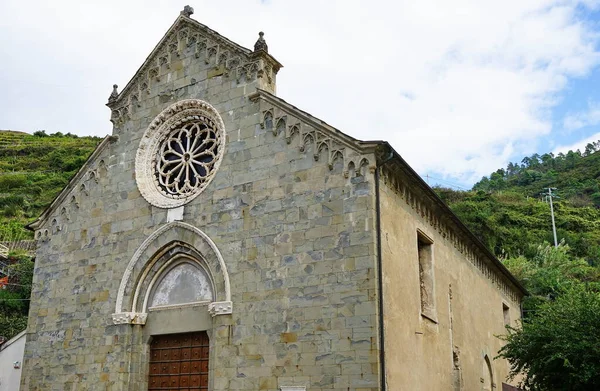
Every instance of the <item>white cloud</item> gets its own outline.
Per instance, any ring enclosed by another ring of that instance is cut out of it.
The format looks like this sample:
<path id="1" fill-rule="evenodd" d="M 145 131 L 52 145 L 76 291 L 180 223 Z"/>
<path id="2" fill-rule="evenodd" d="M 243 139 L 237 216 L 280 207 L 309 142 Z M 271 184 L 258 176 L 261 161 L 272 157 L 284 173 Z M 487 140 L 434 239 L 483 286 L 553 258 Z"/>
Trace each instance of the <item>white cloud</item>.
<path id="1" fill-rule="evenodd" d="M 571 150 L 574 151 L 581 150 L 579 151 L 583 153 L 587 144 L 596 142 L 600 141 L 600 131 L 590 136 L 567 145 L 562 145 L 555 147 L 553 153 L 555 154 L 562 153 L 566 153 Z"/>
<path id="2" fill-rule="evenodd" d="M 258 31 L 263 29 L 272 54 L 286 66 L 278 74 L 278 95 L 356 138 L 388 140 L 418 172 L 435 172 L 469 182 L 506 164 L 512 156 L 534 153 L 538 138 L 551 132 L 550 112 L 561 90 L 571 77 L 584 77 L 598 63 L 599 54 L 595 47 L 598 32 L 577 14 L 585 2 L 574 0 L 510 0 L 502 2 L 477 0 L 347 1 L 282 1 L 234 0 L 214 2 L 196 0 L 194 18 L 244 46 L 252 47 Z M 0 64 L 0 81 L 9 85 L 3 98 L 0 128 L 104 134 L 110 130 L 108 110 L 103 106 L 114 82 L 124 86 L 178 14 L 184 3 L 155 1 L 54 2 L 32 1 L 25 8 L 18 0 L 4 0 L 0 5 L 0 35 L 12 37 L 0 43 L 0 57 L 8 60 Z M 592 7 L 599 3 L 586 0 Z"/>
<path id="3" fill-rule="evenodd" d="M 589 126 L 596 125 L 600 123 L 600 103 L 596 102 L 589 102 L 587 110 L 575 113 L 570 113 L 566 115 L 563 121 L 563 125 L 565 129 L 571 131 L 579 129 Z"/>

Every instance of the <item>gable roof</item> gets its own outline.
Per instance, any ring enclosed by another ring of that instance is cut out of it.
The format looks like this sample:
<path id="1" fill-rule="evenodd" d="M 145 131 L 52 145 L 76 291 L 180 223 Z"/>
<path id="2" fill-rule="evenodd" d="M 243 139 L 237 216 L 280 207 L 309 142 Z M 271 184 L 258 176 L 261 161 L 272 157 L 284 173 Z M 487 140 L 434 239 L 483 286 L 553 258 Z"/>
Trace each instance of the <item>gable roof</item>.
<path id="1" fill-rule="evenodd" d="M 0 352 L 4 350 L 14 343 L 21 339 L 21 338 L 25 336 L 27 330 L 25 329 L 13 337 L 9 340 L 6 341 L 1 344 L 0 345 Z"/>
<path id="2" fill-rule="evenodd" d="M 429 200 L 437 207 L 454 226 L 456 230 L 469 240 L 484 256 L 488 258 L 497 269 L 499 273 L 509 280 L 524 296 L 529 294 L 525 288 L 512 274 L 504 265 L 487 247 L 460 219 L 426 182 L 414 170 L 387 141 L 379 141 L 380 146 L 378 149 L 378 167 L 391 163 L 396 165 L 410 180 L 412 185 L 418 188 L 424 195 Z"/>
<path id="3" fill-rule="evenodd" d="M 88 172 L 90 168 L 101 153 L 111 142 L 115 142 L 118 138 L 117 136 L 106 136 L 98 145 L 82 166 L 69 181 L 67 185 L 63 189 L 54 199 L 51 203 L 37 219 L 25 226 L 27 229 L 34 230 L 38 229 L 47 221 L 49 217 L 66 198 L 70 192 L 74 189 L 76 185 L 84 176 Z"/>
<path id="4" fill-rule="evenodd" d="M 261 57 L 270 63 L 275 73 L 284 66 L 264 50 L 253 51 L 234 42 L 225 37 L 201 23 L 183 13 L 181 13 L 154 48 L 134 75 L 118 95 L 114 96 L 112 94 L 107 105 L 111 108 L 120 106 L 132 92 L 139 83 L 141 81 L 147 78 L 151 69 L 156 68 L 160 58 L 164 56 L 169 56 L 180 50 L 184 40 L 183 35 L 185 35 L 185 43 L 189 45 L 192 41 L 198 45 L 203 44 L 207 50 L 217 45 L 221 48 L 223 48 L 233 57 L 238 57 L 242 60 L 239 66 L 243 66 L 246 62 L 251 61 L 257 57 Z"/>

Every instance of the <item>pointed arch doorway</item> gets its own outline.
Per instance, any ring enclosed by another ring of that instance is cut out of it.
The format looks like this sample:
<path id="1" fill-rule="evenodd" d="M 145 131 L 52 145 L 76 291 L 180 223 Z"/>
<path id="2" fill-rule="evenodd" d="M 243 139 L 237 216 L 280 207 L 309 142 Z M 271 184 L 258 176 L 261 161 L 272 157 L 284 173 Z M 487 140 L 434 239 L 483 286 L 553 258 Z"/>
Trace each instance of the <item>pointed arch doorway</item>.
<path id="1" fill-rule="evenodd" d="M 232 306 L 229 279 L 225 262 L 214 242 L 198 228 L 182 222 L 173 222 L 160 227 L 143 242 L 133 255 L 121 280 L 112 320 L 115 325 L 132 325 L 127 338 L 130 349 L 128 383 L 141 390 L 206 390 L 213 389 L 216 356 L 221 358 L 230 333 L 216 332 L 231 323 Z"/>

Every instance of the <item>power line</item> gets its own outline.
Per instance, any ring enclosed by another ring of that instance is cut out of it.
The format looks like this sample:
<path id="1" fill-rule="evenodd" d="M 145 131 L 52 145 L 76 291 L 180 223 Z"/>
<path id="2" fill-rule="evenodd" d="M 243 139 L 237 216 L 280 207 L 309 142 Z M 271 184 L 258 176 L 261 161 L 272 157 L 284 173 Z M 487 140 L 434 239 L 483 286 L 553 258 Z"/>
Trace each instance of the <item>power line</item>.
<path id="1" fill-rule="evenodd" d="M 429 184 L 429 179 L 432 179 L 437 181 L 442 182 L 449 186 L 452 187 L 456 188 L 460 190 L 468 191 L 470 189 L 467 189 L 455 183 L 445 180 L 445 179 L 433 177 L 427 174 L 428 175 L 425 175 L 427 183 Z"/>
<path id="2" fill-rule="evenodd" d="M 4 299 L 0 298 L 0 302 L 7 301 L 28 301 L 32 300 L 30 298 L 26 299 L 14 299 L 12 298 L 8 299 Z"/>
<path id="3" fill-rule="evenodd" d="M 0 263 L 0 273 L 5 274 L 5 275 L 10 277 L 11 274 L 9 273 L 15 273 L 12 275 L 22 276 L 22 274 L 23 272 L 16 270 L 10 270 L 10 267 L 11 265 L 1 262 Z M 10 272 L 8 273 L 4 272 L 3 270 L 6 270 Z"/>

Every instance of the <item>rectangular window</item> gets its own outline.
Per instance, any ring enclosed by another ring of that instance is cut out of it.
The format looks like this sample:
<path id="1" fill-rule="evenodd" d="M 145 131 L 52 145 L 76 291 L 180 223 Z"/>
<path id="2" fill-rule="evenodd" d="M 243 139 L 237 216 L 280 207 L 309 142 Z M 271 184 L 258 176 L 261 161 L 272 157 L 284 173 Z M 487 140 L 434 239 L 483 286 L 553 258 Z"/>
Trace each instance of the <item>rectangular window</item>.
<path id="1" fill-rule="evenodd" d="M 435 306 L 434 274 L 433 265 L 433 241 L 421 232 L 417 232 L 418 257 L 420 285 L 421 315 L 437 323 L 437 316 Z"/>
<path id="2" fill-rule="evenodd" d="M 503 303 L 502 306 L 503 311 L 504 323 L 506 325 L 510 325 L 510 318 L 509 307 L 507 304 Z"/>

